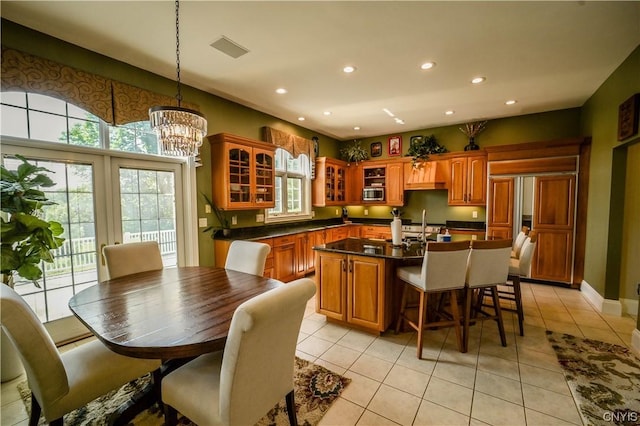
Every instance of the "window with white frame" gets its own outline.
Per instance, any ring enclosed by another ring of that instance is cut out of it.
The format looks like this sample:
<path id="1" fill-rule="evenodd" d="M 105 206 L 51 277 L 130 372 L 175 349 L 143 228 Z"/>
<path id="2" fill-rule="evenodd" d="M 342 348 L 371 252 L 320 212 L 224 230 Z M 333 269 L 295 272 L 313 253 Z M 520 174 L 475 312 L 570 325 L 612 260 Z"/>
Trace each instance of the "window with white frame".
<path id="1" fill-rule="evenodd" d="M 294 159 L 291 154 L 284 149 L 278 148 L 275 154 L 275 166 L 276 170 L 275 183 L 275 207 L 266 211 L 265 222 L 274 222 L 305 218 L 311 218 L 310 176 L 309 157 L 305 155 L 301 155 Z"/>

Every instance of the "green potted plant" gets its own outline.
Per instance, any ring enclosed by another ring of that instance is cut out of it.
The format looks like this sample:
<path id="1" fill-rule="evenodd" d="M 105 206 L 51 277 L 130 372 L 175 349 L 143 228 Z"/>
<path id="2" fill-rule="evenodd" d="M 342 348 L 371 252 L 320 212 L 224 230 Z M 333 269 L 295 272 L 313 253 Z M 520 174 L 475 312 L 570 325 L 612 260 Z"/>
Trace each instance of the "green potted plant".
<path id="1" fill-rule="evenodd" d="M 340 149 L 341 158 L 349 163 L 353 162 L 357 163 L 368 159 L 368 154 L 366 149 L 362 147 L 360 141 L 353 140 L 353 142 L 347 145 Z"/>
<path id="2" fill-rule="evenodd" d="M 208 205 L 210 206 L 218 221 L 219 225 L 213 225 L 208 227 L 203 230 L 203 232 L 211 232 L 211 238 L 214 238 L 217 230 L 222 230 L 223 236 L 227 237 L 230 236 L 231 232 L 229 220 L 227 218 L 223 209 L 215 205 L 212 201 L 206 194 L 202 193 L 203 197 Z"/>
<path id="3" fill-rule="evenodd" d="M 38 281 L 42 276 L 41 262 L 53 263 L 53 250 L 59 248 L 65 240 L 61 236 L 63 229 L 60 223 L 43 219 L 43 206 L 54 204 L 46 198 L 44 192 L 39 189 L 54 186 L 53 182 L 45 173 L 50 170 L 31 164 L 22 156 L 15 156 L 22 161 L 16 170 L 7 170 L 4 165 L 0 166 L 1 205 L 1 265 L 2 283 L 13 288 L 16 275 L 31 281 L 39 288 Z M 2 332 L 2 381 L 8 380 L 20 374 L 22 370 L 16 351 Z"/>
<path id="4" fill-rule="evenodd" d="M 447 152 L 446 148 L 438 143 L 436 138 L 433 134 L 428 136 L 413 136 L 410 140 L 410 144 L 407 155 L 413 157 L 412 162 L 413 167 L 417 167 L 420 162 L 428 160 L 430 154 L 438 154 Z"/>

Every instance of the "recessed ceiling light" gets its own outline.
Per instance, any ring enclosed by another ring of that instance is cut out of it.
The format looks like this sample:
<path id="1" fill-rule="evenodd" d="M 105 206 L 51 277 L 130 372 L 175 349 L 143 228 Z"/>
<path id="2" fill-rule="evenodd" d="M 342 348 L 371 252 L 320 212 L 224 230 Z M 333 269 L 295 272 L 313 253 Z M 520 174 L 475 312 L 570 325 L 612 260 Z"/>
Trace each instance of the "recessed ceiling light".
<path id="1" fill-rule="evenodd" d="M 357 131 L 361 129 L 359 126 L 355 126 L 353 129 Z"/>
<path id="2" fill-rule="evenodd" d="M 394 117 L 395 116 L 389 109 L 385 108 L 381 109 L 388 115 L 391 117 Z"/>
<path id="3" fill-rule="evenodd" d="M 281 94 L 286 94 L 287 92 L 287 90 L 283 88 L 278 88 L 277 90 L 276 88 L 276 93 Z"/>
<path id="4" fill-rule="evenodd" d="M 476 84 L 478 84 L 483 82 L 487 79 L 484 77 L 478 76 L 480 77 L 476 77 L 471 80 L 471 83 Z"/>
<path id="5" fill-rule="evenodd" d="M 517 103 L 517 101 L 515 100 L 508 100 L 504 103 L 507 105 L 513 105 Z"/>
<path id="6" fill-rule="evenodd" d="M 447 110 L 449 111 L 445 111 L 445 115 L 452 115 L 456 112 L 452 110 Z"/>
<path id="7" fill-rule="evenodd" d="M 328 116 L 332 114 L 331 111 L 325 111 L 324 110 L 323 115 Z"/>
<path id="8" fill-rule="evenodd" d="M 343 68 L 343 72 L 348 73 L 352 73 L 357 69 L 353 66 L 346 66 Z"/>
<path id="9" fill-rule="evenodd" d="M 421 65 L 421 69 L 426 70 L 433 68 L 436 65 L 435 62 L 426 62 Z"/>
<path id="10" fill-rule="evenodd" d="M 306 118 L 301 116 L 299 117 L 298 118 L 299 121 L 304 121 L 305 119 Z"/>

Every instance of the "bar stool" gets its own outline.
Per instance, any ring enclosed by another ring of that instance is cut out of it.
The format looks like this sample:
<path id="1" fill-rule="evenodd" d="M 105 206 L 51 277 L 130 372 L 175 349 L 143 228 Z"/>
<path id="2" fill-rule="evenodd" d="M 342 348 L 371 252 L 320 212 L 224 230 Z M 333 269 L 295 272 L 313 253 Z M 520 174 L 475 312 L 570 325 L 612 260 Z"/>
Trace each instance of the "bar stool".
<path id="1" fill-rule="evenodd" d="M 464 325 L 464 339 L 463 352 L 467 352 L 468 348 L 470 319 L 473 318 L 481 320 L 488 319 L 496 319 L 498 326 L 502 346 L 506 346 L 506 338 L 498 295 L 497 286 L 505 284 L 508 276 L 511 250 L 512 245 L 511 240 L 471 241 L 471 248 L 467 265 L 466 278 Z M 490 293 L 493 302 L 491 306 L 494 311 L 493 315 L 483 309 L 483 302 L 486 292 Z M 473 303 L 475 292 L 479 293 L 477 301 Z"/>
<path id="2" fill-rule="evenodd" d="M 426 245 L 422 265 L 397 267 L 396 272 L 397 278 L 404 283 L 400 310 L 396 325 L 395 333 L 399 333 L 403 320 L 418 332 L 417 341 L 417 358 L 422 358 L 422 342 L 424 327 L 454 326 L 459 350 L 463 350 L 461 322 L 458 306 L 456 291 L 464 288 L 465 284 L 466 266 L 469 253 L 469 241 L 461 242 L 445 242 L 437 243 L 431 242 Z M 435 320 L 430 322 L 426 314 L 427 294 L 449 294 L 450 298 L 452 319 Z M 407 309 L 415 309 L 417 306 L 407 306 L 407 295 L 408 289 L 413 289 L 419 294 L 418 317 L 416 323 L 405 315 Z"/>

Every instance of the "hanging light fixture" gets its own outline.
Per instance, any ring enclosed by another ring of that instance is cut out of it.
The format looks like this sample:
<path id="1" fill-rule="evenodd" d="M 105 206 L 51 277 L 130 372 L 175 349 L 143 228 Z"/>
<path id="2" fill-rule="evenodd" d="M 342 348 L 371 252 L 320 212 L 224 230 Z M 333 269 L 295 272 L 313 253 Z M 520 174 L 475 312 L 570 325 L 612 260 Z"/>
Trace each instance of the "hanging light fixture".
<path id="1" fill-rule="evenodd" d="M 179 14 L 179 0 L 175 1 L 176 26 L 176 56 L 177 90 L 176 98 L 178 106 L 156 106 L 149 109 L 150 124 L 161 143 L 161 150 L 163 154 L 173 156 L 197 156 L 199 148 L 207 131 L 207 122 L 203 114 L 197 111 L 181 107 L 182 97 L 181 93 L 180 70 Z"/>

